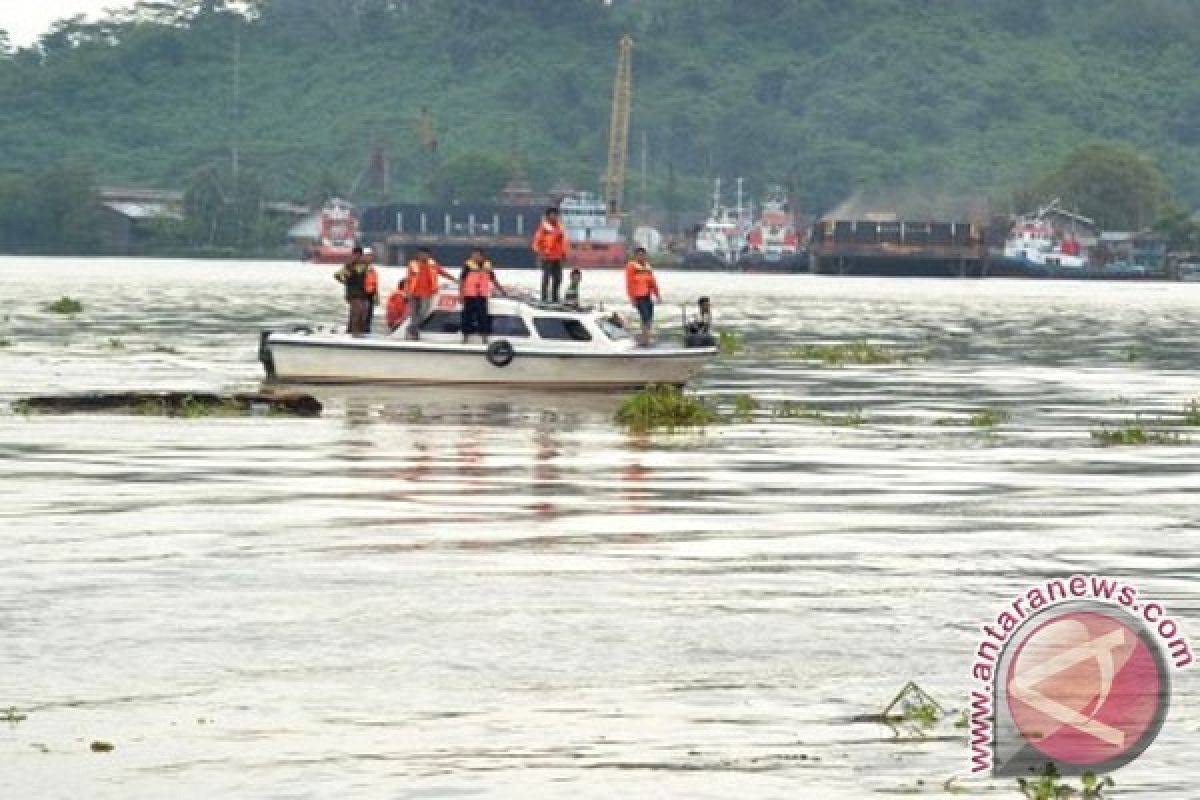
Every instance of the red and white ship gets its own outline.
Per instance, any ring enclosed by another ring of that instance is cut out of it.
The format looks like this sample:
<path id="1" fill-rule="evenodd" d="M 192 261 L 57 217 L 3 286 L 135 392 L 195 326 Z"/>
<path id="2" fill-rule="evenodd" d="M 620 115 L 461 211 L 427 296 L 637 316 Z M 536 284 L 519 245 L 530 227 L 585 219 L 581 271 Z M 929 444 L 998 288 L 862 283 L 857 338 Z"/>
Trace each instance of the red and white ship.
<path id="1" fill-rule="evenodd" d="M 767 198 L 761 205 L 761 210 L 755 223 L 746 235 L 747 256 L 751 259 L 761 259 L 768 262 L 776 262 L 795 258 L 799 251 L 800 240 L 785 192 L 780 186 L 768 187 Z"/>
<path id="2" fill-rule="evenodd" d="M 320 213 L 320 226 L 318 234 L 310 249 L 310 260 L 322 264 L 344 264 L 351 258 L 353 249 L 357 243 L 359 231 L 359 223 L 352 205 L 339 198 L 331 198 L 322 209 Z"/>
<path id="3" fill-rule="evenodd" d="M 603 201 L 594 194 L 587 192 L 575 192 L 564 197 L 559 204 L 560 217 L 569 241 L 567 265 L 571 267 L 588 268 L 621 268 L 626 262 L 626 247 L 620 231 L 620 219 L 610 216 Z"/>

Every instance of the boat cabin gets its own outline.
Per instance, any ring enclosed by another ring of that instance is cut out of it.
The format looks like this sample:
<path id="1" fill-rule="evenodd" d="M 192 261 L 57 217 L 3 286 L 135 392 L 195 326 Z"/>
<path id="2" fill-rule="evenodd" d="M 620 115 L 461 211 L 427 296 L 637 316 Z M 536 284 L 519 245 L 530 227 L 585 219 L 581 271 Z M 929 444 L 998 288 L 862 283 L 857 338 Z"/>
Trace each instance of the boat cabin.
<path id="1" fill-rule="evenodd" d="M 633 349 L 637 343 L 619 315 L 588 309 L 577 310 L 558 305 L 548 305 L 521 298 L 493 297 L 488 301 L 492 340 L 505 339 L 515 344 L 554 349 L 578 349 L 582 346 L 596 350 L 619 351 Z M 453 289 L 443 289 L 436 297 L 431 311 L 419 324 L 421 340 L 436 343 L 460 343 L 462 335 L 461 318 L 461 299 Z M 410 319 L 390 335 L 394 338 L 402 338 L 406 336 Z"/>

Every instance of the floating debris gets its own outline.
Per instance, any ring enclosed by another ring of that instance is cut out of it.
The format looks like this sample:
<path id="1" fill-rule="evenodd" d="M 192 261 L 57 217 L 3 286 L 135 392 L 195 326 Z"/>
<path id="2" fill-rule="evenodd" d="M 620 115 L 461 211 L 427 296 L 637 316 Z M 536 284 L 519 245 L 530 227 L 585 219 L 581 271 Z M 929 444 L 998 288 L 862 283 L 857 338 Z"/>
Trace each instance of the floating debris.
<path id="1" fill-rule="evenodd" d="M 944 709 L 929 694 L 913 681 L 908 681 L 878 717 L 884 722 L 908 722 L 927 727 L 934 725 L 945 715 Z"/>
<path id="2" fill-rule="evenodd" d="M 90 751 L 98 753 L 114 751 L 115 747 L 111 742 L 102 740 L 96 740 L 90 743 Z"/>
<path id="3" fill-rule="evenodd" d="M 213 416 L 239 416 L 259 412 L 306 417 L 319 416 L 324 407 L 314 396 L 302 393 L 280 392 L 246 392 L 227 395 L 205 392 L 181 392 L 132 391 L 128 392 L 32 396 L 14 402 L 14 412 L 25 414 L 114 413 L 195 418 Z"/>
<path id="4" fill-rule="evenodd" d="M 27 715 L 18 711 L 17 707 L 13 706 L 5 710 L 0 717 L 0 721 L 6 722 L 14 726 L 28 719 Z"/>

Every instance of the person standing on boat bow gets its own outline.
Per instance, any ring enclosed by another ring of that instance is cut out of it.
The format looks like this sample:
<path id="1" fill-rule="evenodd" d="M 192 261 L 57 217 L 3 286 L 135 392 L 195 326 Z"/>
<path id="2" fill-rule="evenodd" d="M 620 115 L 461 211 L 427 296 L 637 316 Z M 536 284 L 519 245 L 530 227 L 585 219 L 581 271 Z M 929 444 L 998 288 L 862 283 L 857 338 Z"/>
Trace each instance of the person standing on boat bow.
<path id="1" fill-rule="evenodd" d="M 559 304 L 562 279 L 563 264 L 566 258 L 569 242 L 565 231 L 559 219 L 559 212 L 557 208 L 551 207 L 546 210 L 544 217 L 532 241 L 532 248 L 537 256 L 542 271 L 541 298 L 543 303 Z"/>
<path id="2" fill-rule="evenodd" d="M 434 260 L 432 253 L 428 248 L 422 247 L 417 250 L 416 257 L 408 262 L 405 289 L 409 302 L 409 315 L 408 338 L 415 340 L 419 339 L 419 327 L 432 310 L 433 299 L 438 291 L 439 277 L 444 277 L 457 283 L 457 280 Z"/>
<path id="3" fill-rule="evenodd" d="M 638 247 L 635 251 L 632 259 L 626 264 L 625 273 L 627 295 L 631 303 L 637 309 L 641 322 L 641 332 L 639 343 L 646 347 L 650 344 L 652 336 L 655 301 L 661 302 L 661 296 L 653 269 L 648 260 L 645 248 Z"/>
<path id="4" fill-rule="evenodd" d="M 349 310 L 347 330 L 353 336 L 359 337 L 367 334 L 371 298 L 368 286 L 368 277 L 371 269 L 369 261 L 364 257 L 363 248 L 357 246 L 352 249 L 352 259 L 335 274 L 334 278 L 345 286 L 345 297 Z"/>
<path id="5" fill-rule="evenodd" d="M 494 290 L 506 295 L 506 291 L 499 283 L 495 275 L 492 263 L 481 248 L 475 248 L 464 264 L 459 283 L 461 289 L 462 301 L 461 328 L 465 345 L 472 334 L 478 334 L 486 345 L 491 332 L 491 320 L 488 308 L 488 301 Z"/>

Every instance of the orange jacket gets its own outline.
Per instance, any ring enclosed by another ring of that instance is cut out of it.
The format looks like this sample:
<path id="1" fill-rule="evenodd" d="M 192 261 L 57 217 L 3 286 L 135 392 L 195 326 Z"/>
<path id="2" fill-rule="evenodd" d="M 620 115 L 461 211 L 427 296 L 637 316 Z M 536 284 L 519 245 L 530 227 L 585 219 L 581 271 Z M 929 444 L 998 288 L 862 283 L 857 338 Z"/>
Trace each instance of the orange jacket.
<path id="1" fill-rule="evenodd" d="M 453 279 L 452 276 L 443 269 L 432 258 L 424 261 L 416 259 L 408 261 L 408 269 L 405 286 L 405 290 L 409 295 L 419 298 L 431 297 L 437 292 L 439 276 Z"/>
<path id="2" fill-rule="evenodd" d="M 653 295 L 656 299 L 661 300 L 661 296 L 653 270 L 649 264 L 642 265 L 635 260 L 631 260 L 626 264 L 625 271 L 627 297 L 632 301 Z"/>
<path id="3" fill-rule="evenodd" d="M 364 289 L 368 296 L 375 297 L 378 293 L 378 273 L 374 266 L 368 266 L 366 274 L 364 278 Z"/>
<path id="4" fill-rule="evenodd" d="M 386 311 L 386 321 L 389 329 L 394 329 L 401 323 L 408 313 L 408 303 L 404 291 L 398 289 L 391 294 L 388 299 Z"/>
<path id="5" fill-rule="evenodd" d="M 560 261 L 566 258 L 568 246 L 568 240 L 564 229 L 561 223 L 551 223 L 544 219 L 534 236 L 532 243 L 532 248 L 543 260 L 554 261 Z"/>

